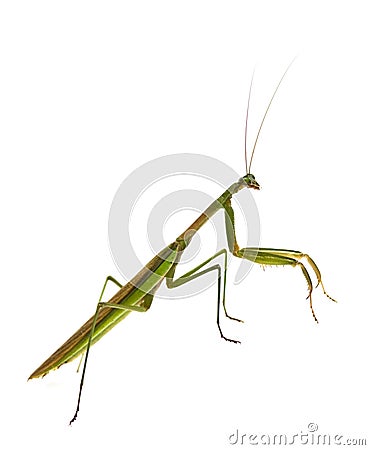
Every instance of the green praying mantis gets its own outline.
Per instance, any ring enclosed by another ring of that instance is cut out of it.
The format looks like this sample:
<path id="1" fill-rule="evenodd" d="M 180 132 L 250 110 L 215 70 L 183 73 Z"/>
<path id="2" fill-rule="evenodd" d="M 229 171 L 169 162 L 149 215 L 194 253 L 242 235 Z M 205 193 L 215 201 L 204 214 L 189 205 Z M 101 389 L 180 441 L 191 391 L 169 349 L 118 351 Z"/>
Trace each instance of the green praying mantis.
<path id="1" fill-rule="evenodd" d="M 123 286 L 111 276 L 107 277 L 103 286 L 94 315 L 40 366 L 30 375 L 29 379 L 42 377 L 79 356 L 85 355 L 76 409 L 70 424 L 76 420 L 79 411 L 88 358 L 91 346 L 132 312 L 145 312 L 150 308 L 157 289 L 165 281 L 168 288 L 172 289 L 211 272 L 215 274 L 218 282 L 216 323 L 222 338 L 229 342 L 240 343 L 236 340 L 227 338 L 223 333 L 220 324 L 220 313 L 222 309 L 227 318 L 241 322 L 241 320 L 230 316 L 227 312 L 225 297 L 226 287 L 227 257 L 228 251 L 238 258 L 242 258 L 261 265 L 299 267 L 307 283 L 309 304 L 314 320 L 318 322 L 312 303 L 313 283 L 307 267 L 313 271 L 317 281 L 316 288 L 320 285 L 324 293 L 330 300 L 335 301 L 325 290 L 319 268 L 308 254 L 293 250 L 254 247 L 240 248 L 236 240 L 234 212 L 232 205 L 232 197 L 244 188 L 259 190 L 260 186 L 251 172 L 251 166 L 255 150 L 262 127 L 273 100 L 284 78 L 292 63 L 291 63 L 282 76 L 269 102 L 258 130 L 248 165 L 247 150 L 247 133 L 249 105 L 251 96 L 253 77 L 250 85 L 244 135 L 245 141 L 245 154 L 246 174 L 233 184 L 217 199 L 173 242 L 164 248 L 125 285 Z M 224 214 L 228 249 L 222 249 L 185 274 L 175 279 L 175 272 L 184 250 L 188 247 L 193 237 L 208 220 L 220 209 Z M 108 302 L 101 301 L 108 282 L 112 282 L 120 288 Z M 223 259 L 223 265 L 215 261 L 219 258 Z"/>

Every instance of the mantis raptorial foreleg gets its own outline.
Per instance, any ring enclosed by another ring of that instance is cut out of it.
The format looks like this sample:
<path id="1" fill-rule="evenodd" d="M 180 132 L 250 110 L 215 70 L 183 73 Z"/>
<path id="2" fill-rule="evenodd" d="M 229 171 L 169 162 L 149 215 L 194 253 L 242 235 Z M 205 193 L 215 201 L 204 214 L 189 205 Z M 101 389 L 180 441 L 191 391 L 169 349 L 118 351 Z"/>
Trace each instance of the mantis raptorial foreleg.
<path id="1" fill-rule="evenodd" d="M 336 302 L 336 300 L 327 294 L 322 281 L 320 271 L 313 259 L 307 254 L 293 250 L 277 249 L 267 248 L 249 247 L 240 249 L 236 239 L 234 212 L 232 207 L 230 198 L 224 203 L 225 215 L 225 223 L 229 248 L 233 255 L 262 265 L 289 265 L 293 267 L 299 266 L 307 283 L 309 292 L 307 297 L 310 301 L 310 309 L 315 320 L 318 324 L 318 320 L 313 309 L 312 300 L 312 296 L 313 286 L 311 278 L 305 266 L 300 260 L 304 258 L 307 262 L 314 272 L 317 279 L 317 284 L 315 287 L 321 286 L 324 293 L 330 300 Z"/>

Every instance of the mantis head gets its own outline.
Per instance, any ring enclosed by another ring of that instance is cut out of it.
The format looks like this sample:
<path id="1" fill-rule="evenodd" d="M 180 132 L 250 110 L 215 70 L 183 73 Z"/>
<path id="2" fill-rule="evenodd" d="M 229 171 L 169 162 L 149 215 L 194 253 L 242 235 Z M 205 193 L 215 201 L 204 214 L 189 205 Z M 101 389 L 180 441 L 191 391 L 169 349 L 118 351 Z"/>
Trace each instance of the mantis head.
<path id="1" fill-rule="evenodd" d="M 260 189 L 260 186 L 256 180 L 254 175 L 249 173 L 242 178 L 242 179 L 246 184 L 248 188 L 250 188 L 258 190 Z"/>

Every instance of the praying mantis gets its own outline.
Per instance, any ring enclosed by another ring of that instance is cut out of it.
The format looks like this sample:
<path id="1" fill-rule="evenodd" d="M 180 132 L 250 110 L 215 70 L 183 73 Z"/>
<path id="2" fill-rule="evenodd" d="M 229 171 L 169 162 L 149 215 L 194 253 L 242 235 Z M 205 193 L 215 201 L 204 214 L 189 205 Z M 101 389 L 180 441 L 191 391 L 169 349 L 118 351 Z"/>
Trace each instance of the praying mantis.
<path id="1" fill-rule="evenodd" d="M 145 312 L 150 308 L 157 289 L 165 281 L 168 288 L 175 288 L 211 272 L 217 276 L 217 313 L 216 322 L 221 338 L 233 343 L 241 342 L 224 336 L 220 324 L 221 309 L 229 320 L 243 321 L 229 315 L 226 308 L 226 279 L 228 250 L 233 256 L 266 266 L 292 266 L 300 269 L 307 283 L 309 304 L 314 320 L 318 322 L 312 303 L 313 283 L 307 267 L 314 273 L 317 283 L 315 287 L 320 285 L 324 293 L 330 300 L 335 301 L 325 290 L 319 268 L 308 254 L 294 250 L 252 247 L 240 248 L 236 240 L 234 212 L 231 198 L 244 188 L 259 190 L 260 186 L 251 172 L 251 167 L 255 150 L 261 130 L 274 98 L 285 76 L 293 62 L 291 62 L 283 74 L 272 95 L 260 124 L 248 164 L 247 149 L 247 137 L 248 115 L 253 79 L 250 84 L 244 136 L 246 174 L 234 183 L 214 201 L 207 208 L 176 240 L 164 248 L 124 286 L 110 276 L 106 277 L 97 305 L 95 314 L 39 367 L 30 375 L 29 379 L 41 377 L 80 356 L 85 356 L 81 378 L 76 409 L 70 424 L 76 420 L 79 411 L 88 358 L 91 346 L 132 312 Z M 175 279 L 176 269 L 184 251 L 189 245 L 193 237 L 208 220 L 220 210 L 224 212 L 228 249 L 222 249 L 185 274 Z M 119 289 L 111 299 L 105 303 L 102 299 L 108 282 L 114 283 Z M 223 260 L 222 265 L 215 260 Z"/>

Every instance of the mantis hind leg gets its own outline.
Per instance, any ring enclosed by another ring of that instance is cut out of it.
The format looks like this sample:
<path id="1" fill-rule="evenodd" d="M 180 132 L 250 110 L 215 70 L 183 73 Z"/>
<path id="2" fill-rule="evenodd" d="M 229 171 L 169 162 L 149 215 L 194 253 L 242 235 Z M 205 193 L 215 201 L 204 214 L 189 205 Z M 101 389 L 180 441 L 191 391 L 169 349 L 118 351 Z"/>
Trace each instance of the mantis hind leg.
<path id="1" fill-rule="evenodd" d="M 109 275 L 110 276 L 107 276 L 102 289 L 99 299 L 99 303 L 104 294 L 106 287 L 109 281 L 113 282 L 115 284 L 120 288 L 122 288 L 122 284 L 115 279 L 115 278 Z M 86 355 L 86 349 L 81 355 L 77 369 L 77 372 L 79 372 L 81 366 L 84 359 L 85 353 Z"/>
<path id="2" fill-rule="evenodd" d="M 117 285 L 120 289 L 123 286 L 115 279 L 111 276 L 108 276 L 105 281 L 98 301 L 88 341 L 85 352 L 82 355 L 81 360 L 79 364 L 78 371 L 83 360 L 82 359 L 85 354 L 85 356 L 81 378 L 78 397 L 76 409 L 73 417 L 68 424 L 71 425 L 77 418 L 80 406 L 82 390 L 84 382 L 86 372 L 87 362 L 91 346 L 96 324 L 97 319 L 99 312 L 101 308 L 106 308 L 126 310 L 130 311 L 145 312 L 150 308 L 153 298 L 154 294 L 148 293 L 143 296 L 140 303 L 140 306 L 126 306 L 119 304 L 109 303 L 101 301 L 108 283 L 110 281 Z"/>
<path id="3" fill-rule="evenodd" d="M 242 320 L 232 317 L 227 313 L 225 301 L 227 264 L 227 249 L 223 249 L 190 271 L 176 279 L 174 279 L 175 269 L 176 271 L 176 264 L 171 268 L 167 275 L 166 281 L 167 287 L 171 289 L 180 286 L 201 276 L 213 271 L 217 271 L 218 283 L 217 306 L 217 318 L 216 320 L 219 331 L 222 338 L 230 342 L 236 343 L 240 343 L 240 341 L 227 338 L 222 331 L 220 323 L 220 316 L 221 302 L 226 317 L 230 319 L 242 322 Z M 221 295 L 222 285 L 222 269 L 220 264 L 215 264 L 202 270 L 203 267 L 216 258 L 222 255 L 224 256 L 223 281 L 223 291 Z"/>

